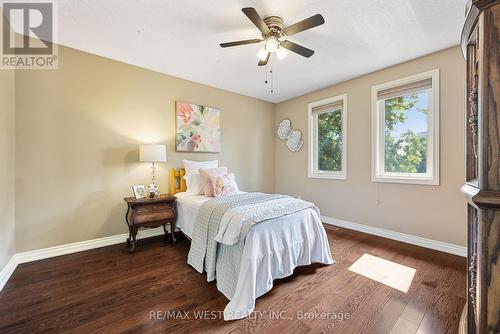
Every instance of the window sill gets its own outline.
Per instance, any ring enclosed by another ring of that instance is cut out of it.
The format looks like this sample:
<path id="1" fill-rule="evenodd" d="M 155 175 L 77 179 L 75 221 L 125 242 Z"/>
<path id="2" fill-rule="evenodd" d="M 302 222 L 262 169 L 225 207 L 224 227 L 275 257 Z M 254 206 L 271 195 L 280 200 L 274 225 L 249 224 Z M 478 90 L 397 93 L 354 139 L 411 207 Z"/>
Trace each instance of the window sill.
<path id="1" fill-rule="evenodd" d="M 417 178 L 419 177 L 411 178 L 394 177 L 386 176 L 373 176 L 372 178 L 372 182 L 383 183 L 388 183 L 407 184 L 420 185 L 439 186 L 439 179 L 425 178 Z"/>
<path id="2" fill-rule="evenodd" d="M 347 180 L 347 174 L 345 173 L 309 173 L 307 178 L 323 179 L 342 180 Z"/>

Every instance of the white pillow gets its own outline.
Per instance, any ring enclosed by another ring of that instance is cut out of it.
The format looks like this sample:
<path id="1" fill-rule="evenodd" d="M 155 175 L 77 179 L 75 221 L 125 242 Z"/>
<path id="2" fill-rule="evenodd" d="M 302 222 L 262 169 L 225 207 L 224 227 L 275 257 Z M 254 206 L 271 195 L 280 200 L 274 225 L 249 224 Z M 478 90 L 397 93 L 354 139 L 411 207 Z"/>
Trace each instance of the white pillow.
<path id="1" fill-rule="evenodd" d="M 197 161 L 183 160 L 183 164 L 186 172 L 186 176 L 192 172 L 195 171 L 197 174 L 199 169 L 217 168 L 218 166 L 218 160 L 208 161 Z"/>
<path id="2" fill-rule="evenodd" d="M 186 193 L 190 195 L 199 195 L 204 194 L 204 190 L 201 176 L 198 172 L 198 174 L 194 173 L 191 173 L 191 175 L 189 178 L 189 186 L 187 180 L 186 183 L 187 188 Z"/>
<path id="3" fill-rule="evenodd" d="M 199 169 L 218 168 L 218 160 L 206 161 L 197 161 L 183 160 L 184 168 L 186 173 L 184 177 L 186 181 L 187 191 L 185 192 L 192 194 L 203 194 L 203 187 L 199 173 Z M 193 178 L 193 175 L 197 175 L 197 176 Z"/>

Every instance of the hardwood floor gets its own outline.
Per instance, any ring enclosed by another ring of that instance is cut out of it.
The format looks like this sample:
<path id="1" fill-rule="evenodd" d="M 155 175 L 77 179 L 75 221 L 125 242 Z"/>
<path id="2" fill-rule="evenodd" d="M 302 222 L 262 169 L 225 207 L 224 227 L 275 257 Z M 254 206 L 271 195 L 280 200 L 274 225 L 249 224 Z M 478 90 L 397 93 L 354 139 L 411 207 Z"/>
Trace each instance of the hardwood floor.
<path id="1" fill-rule="evenodd" d="M 165 243 L 161 237 L 141 240 L 135 254 L 128 254 L 125 244 L 117 245 L 20 265 L 0 294 L 0 333 L 31 333 L 48 332 L 89 333 L 93 332 L 114 333 L 122 332 L 137 333 L 161 332 L 192 333 L 245 333 L 249 332 L 284 333 L 330 332 L 335 333 L 456 333 L 462 308 L 465 302 L 466 276 L 466 259 L 345 229 L 326 228 L 336 264 L 329 266 L 315 265 L 297 268 L 293 276 L 276 282 L 273 290 L 257 300 L 255 313 L 247 319 L 228 322 L 221 321 L 220 314 L 229 301 L 216 289 L 215 284 L 206 282 L 205 276 L 198 273 L 186 264 L 189 242 L 182 238 L 175 247 Z M 350 271 L 349 267 L 365 253 L 416 269 L 409 291 L 403 292 Z"/>

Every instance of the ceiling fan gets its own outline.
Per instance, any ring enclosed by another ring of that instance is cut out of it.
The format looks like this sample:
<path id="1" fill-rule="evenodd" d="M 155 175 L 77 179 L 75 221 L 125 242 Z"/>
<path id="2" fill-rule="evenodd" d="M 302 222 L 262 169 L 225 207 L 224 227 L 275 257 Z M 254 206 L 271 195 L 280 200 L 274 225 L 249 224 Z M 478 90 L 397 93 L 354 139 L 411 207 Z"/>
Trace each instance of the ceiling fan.
<path id="1" fill-rule="evenodd" d="M 262 19 L 254 8 L 248 7 L 242 9 L 243 13 L 249 18 L 262 33 L 262 39 L 253 39 L 222 43 L 219 45 L 223 48 L 249 44 L 259 43 L 265 41 L 264 47 L 260 49 L 257 55 L 260 60 L 258 65 L 262 66 L 267 64 L 272 53 L 276 52 L 278 58 L 283 59 L 287 54 L 288 50 L 308 58 L 314 54 L 313 50 L 307 48 L 287 40 L 281 40 L 284 38 L 303 31 L 322 25 L 325 21 L 322 15 L 317 14 L 285 28 L 284 27 L 282 18 L 277 16 L 270 16 Z"/>

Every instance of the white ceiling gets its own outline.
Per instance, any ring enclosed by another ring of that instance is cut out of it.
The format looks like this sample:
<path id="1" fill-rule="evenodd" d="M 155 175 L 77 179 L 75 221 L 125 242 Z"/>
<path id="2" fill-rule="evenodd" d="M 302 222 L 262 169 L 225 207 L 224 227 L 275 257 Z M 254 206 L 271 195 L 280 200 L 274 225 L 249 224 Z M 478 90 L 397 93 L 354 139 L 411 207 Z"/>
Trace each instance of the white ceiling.
<path id="1" fill-rule="evenodd" d="M 278 102 L 424 55 L 458 44 L 466 0 L 275 0 L 271 1 L 193 0 L 58 0 L 59 43 L 74 48 L 134 65 L 272 102 Z M 275 93 L 271 95 L 269 87 L 264 84 L 264 68 L 258 67 L 256 53 L 261 46 L 256 44 L 224 49 L 218 43 L 260 37 L 259 31 L 241 12 L 242 7 L 254 7 L 262 17 L 276 15 L 283 17 L 286 26 L 315 14 L 323 14 L 326 24 L 290 37 L 292 41 L 317 51 L 309 60 L 291 52 L 284 60 L 272 59 L 270 63 L 274 72 Z"/>

